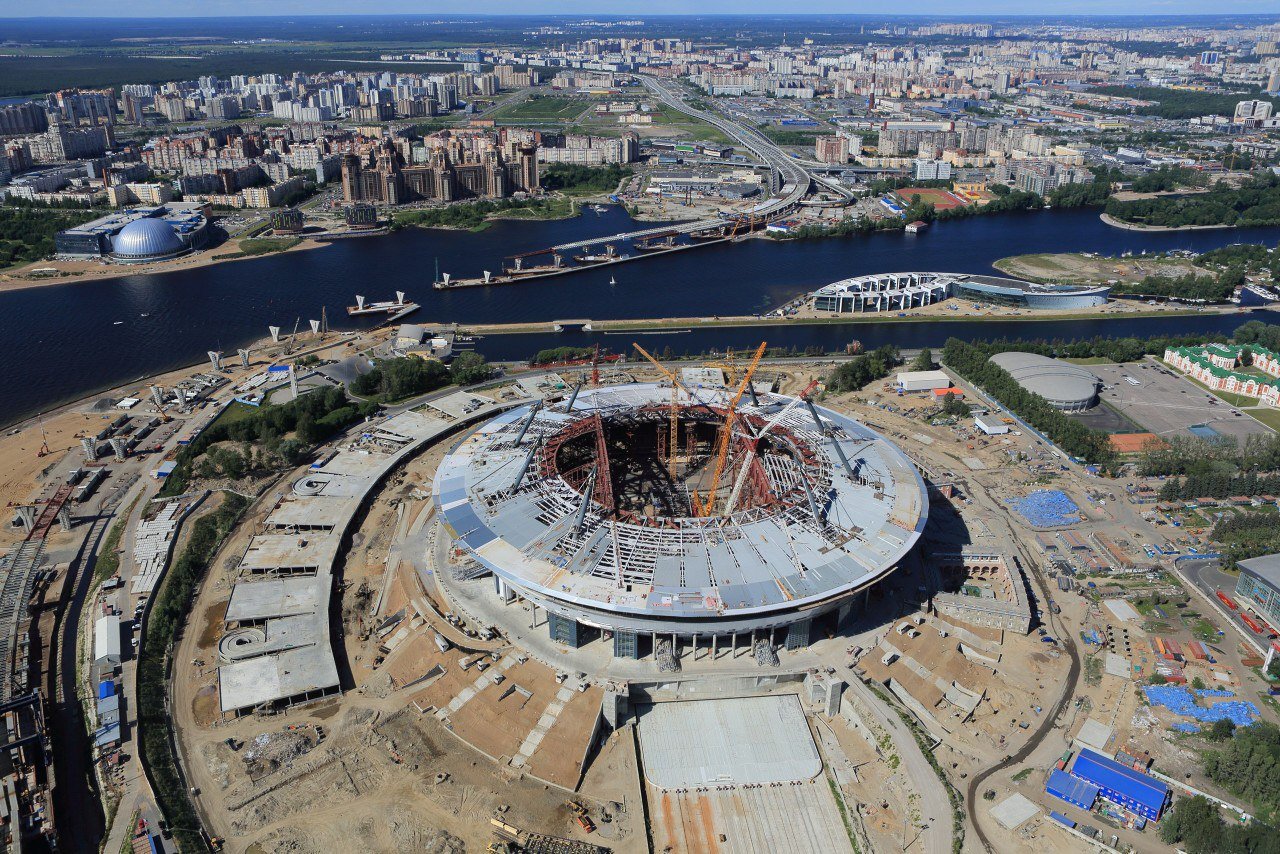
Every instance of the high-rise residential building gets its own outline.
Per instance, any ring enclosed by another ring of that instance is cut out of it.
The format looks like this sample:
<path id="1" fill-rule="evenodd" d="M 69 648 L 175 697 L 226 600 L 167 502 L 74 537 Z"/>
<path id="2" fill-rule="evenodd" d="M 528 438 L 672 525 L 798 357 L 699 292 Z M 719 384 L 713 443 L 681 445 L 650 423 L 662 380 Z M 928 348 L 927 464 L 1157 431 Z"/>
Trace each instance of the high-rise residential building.
<path id="1" fill-rule="evenodd" d="M 833 135 L 825 136 L 816 137 L 815 144 L 815 154 L 817 161 L 824 163 L 839 164 L 848 162 L 849 149 L 847 141 L 841 137 Z"/>
<path id="2" fill-rule="evenodd" d="M 49 123 L 47 114 L 40 106 L 33 102 L 24 103 L 0 107 L 0 134 L 5 136 L 41 133 L 48 129 Z"/>
<path id="3" fill-rule="evenodd" d="M 532 144 L 518 144 L 511 156 L 504 156 L 502 148 L 493 137 L 485 134 L 446 131 L 426 138 L 423 144 L 425 163 L 407 166 L 405 151 L 412 153 L 409 146 L 399 147 L 387 139 L 358 153 L 343 155 L 341 171 L 344 199 L 347 203 L 359 201 L 398 204 L 421 200 L 452 201 L 468 198 L 507 196 L 516 191 L 534 191 L 538 185 L 537 147 Z"/>
<path id="4" fill-rule="evenodd" d="M 914 180 L 946 180 L 951 178 L 952 166 L 949 162 L 933 159 L 916 159 L 914 163 Z"/>

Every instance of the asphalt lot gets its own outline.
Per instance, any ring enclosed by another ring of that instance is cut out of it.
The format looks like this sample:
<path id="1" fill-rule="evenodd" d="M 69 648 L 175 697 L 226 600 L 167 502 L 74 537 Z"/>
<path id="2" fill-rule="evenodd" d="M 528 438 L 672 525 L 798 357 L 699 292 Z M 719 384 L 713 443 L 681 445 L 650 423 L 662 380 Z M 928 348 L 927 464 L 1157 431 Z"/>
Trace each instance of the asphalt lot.
<path id="1" fill-rule="evenodd" d="M 1270 429 L 1245 414 L 1233 414 L 1239 411 L 1169 368 L 1151 360 L 1139 363 L 1119 365 L 1091 365 L 1085 366 L 1103 381 L 1102 400 L 1151 432 L 1164 438 L 1195 435 L 1187 429 L 1194 425 L 1205 425 L 1220 435 L 1241 440 L 1250 435 L 1270 435 Z M 1130 377 L 1139 384 L 1130 383 L 1125 377 Z"/>

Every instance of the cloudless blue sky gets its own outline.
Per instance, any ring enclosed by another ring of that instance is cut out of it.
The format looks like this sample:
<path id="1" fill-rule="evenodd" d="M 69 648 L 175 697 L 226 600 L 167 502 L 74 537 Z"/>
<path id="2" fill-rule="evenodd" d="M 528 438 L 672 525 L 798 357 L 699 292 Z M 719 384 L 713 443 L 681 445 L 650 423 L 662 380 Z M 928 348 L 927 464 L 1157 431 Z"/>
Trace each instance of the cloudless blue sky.
<path id="1" fill-rule="evenodd" d="M 809 0 L 797 4 L 766 0 L 532 0 L 454 0 L 450 3 L 407 0 L 229 0 L 133 0 L 105 3 L 101 0 L 46 0 L 42 2 L 0 0 L 0 17 L 60 16 L 171 17 L 321 14 L 412 14 L 416 16 L 484 14 L 586 14 L 643 16 L 666 14 L 773 14 L 828 13 L 883 15 L 1091 15 L 1268 14 L 1280 18 L 1280 3 L 1273 0 L 1055 0 L 918 0 L 907 8 L 899 4 Z"/>

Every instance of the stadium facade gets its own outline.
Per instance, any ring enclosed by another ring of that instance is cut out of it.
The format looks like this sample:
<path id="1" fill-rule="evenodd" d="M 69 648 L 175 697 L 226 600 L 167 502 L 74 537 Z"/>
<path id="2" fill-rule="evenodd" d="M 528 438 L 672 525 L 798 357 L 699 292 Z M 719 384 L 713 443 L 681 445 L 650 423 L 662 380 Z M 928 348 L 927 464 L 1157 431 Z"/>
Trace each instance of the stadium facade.
<path id="1" fill-rule="evenodd" d="M 614 656 L 641 657 L 645 646 L 666 639 L 738 646 L 763 633 L 794 649 L 807 645 L 817 620 L 834 620 L 848 613 L 859 594 L 891 572 L 918 541 L 929 511 L 926 485 L 910 459 L 887 440 L 850 418 L 794 398 L 764 392 L 738 410 L 737 426 L 711 511 L 705 507 L 714 477 L 716 439 L 726 414 L 728 393 L 721 387 L 681 390 L 676 399 L 678 426 L 671 431 L 672 387 L 644 383 L 587 390 L 553 406 L 532 404 L 507 411 L 468 433 L 441 462 L 433 484 L 434 501 L 453 542 L 493 575 L 494 593 L 506 602 L 520 597 L 546 611 L 549 634 L 572 647 L 598 636 L 612 639 Z M 671 434 L 677 436 L 675 460 L 668 452 Z"/>
<path id="2" fill-rule="evenodd" d="M 813 293 L 814 310 L 833 313 L 869 313 L 904 310 L 932 305 L 952 297 L 974 301 L 1032 309 L 1078 309 L 1099 306 L 1107 302 L 1110 290 L 1108 286 L 1084 286 L 1041 284 L 1000 277 L 936 272 L 902 272 L 870 275 L 851 278 L 828 284 Z"/>

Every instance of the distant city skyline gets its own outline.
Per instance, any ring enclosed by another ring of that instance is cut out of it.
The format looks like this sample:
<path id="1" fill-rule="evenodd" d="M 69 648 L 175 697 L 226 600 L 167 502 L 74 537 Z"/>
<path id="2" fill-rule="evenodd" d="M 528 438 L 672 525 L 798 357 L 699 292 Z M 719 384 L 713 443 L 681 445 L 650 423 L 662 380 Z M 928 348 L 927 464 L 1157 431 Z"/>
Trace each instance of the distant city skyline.
<path id="1" fill-rule="evenodd" d="M 464 14 L 483 15 L 634 15 L 638 17 L 662 15 L 739 15 L 834 14 L 905 17 L 922 15 L 955 17 L 992 15 L 1030 17 L 1077 15 L 1157 17 L 1179 15 L 1277 14 L 1273 0 L 1220 0 L 1211 5 L 1201 0 L 1043 0 L 1032 13 L 1025 3 L 1014 0 L 925 0 L 914 5 L 908 16 L 900 9 L 877 8 L 878 3 L 854 8 L 839 0 L 810 0 L 803 12 L 781 11 L 776 3 L 768 0 L 626 0 L 551 0 L 532 7 L 522 0 L 482 0 Z M 352 15 L 352 6 L 344 0 L 203 0 L 193 5 L 176 5 L 164 0 L 136 0 L 125 7 L 112 10 L 112 18 L 267 17 L 286 15 Z M 96 0 L 55 0 L 47 3 L 30 5 L 0 17 L 102 17 L 104 7 Z M 440 13 L 412 0 L 375 0 L 361 5 L 360 15 L 398 14 L 459 16 L 459 12 Z"/>

